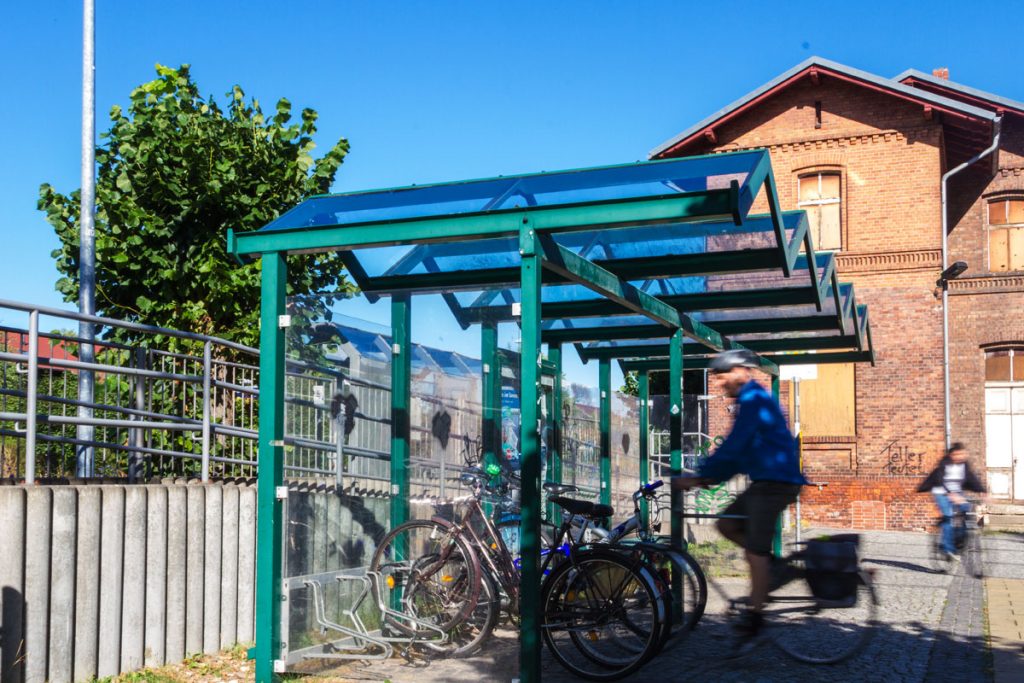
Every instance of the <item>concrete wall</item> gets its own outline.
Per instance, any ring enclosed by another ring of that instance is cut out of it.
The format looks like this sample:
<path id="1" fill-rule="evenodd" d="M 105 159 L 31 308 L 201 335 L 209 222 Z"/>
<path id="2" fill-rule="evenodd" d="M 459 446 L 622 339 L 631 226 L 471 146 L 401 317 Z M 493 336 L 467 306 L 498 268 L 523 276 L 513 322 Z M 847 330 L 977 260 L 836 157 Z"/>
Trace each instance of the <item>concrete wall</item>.
<path id="1" fill-rule="evenodd" d="M 256 498 L 256 485 L 172 483 L 163 485 L 15 486 L 0 486 L 0 682 L 86 681 L 181 660 L 189 654 L 216 652 L 235 643 L 253 641 Z"/>

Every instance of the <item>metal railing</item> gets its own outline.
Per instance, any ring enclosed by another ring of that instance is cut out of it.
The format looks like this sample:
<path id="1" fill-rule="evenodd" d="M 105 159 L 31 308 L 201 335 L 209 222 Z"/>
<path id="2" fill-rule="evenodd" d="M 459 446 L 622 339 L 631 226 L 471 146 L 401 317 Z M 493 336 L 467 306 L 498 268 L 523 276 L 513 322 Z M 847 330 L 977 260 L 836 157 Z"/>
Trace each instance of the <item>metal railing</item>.
<path id="1" fill-rule="evenodd" d="M 91 465 L 87 477 L 137 481 L 169 477 L 212 479 L 256 476 L 258 454 L 259 350 L 213 337 L 0 299 L 0 398 L 0 479 L 30 482 L 78 477 L 79 456 L 84 449 Z M 320 356 L 317 363 L 290 358 L 286 368 L 285 426 L 285 472 L 289 478 L 329 478 L 341 486 L 343 476 L 354 493 L 389 495 L 391 434 L 389 367 L 358 363 L 360 377 L 331 356 Z M 411 482 L 415 496 L 443 498 L 458 494 L 458 476 L 470 455 L 479 457 L 482 423 L 479 378 L 450 375 L 432 369 L 414 378 L 412 396 Z M 599 487 L 599 432 L 595 410 L 566 414 L 563 430 L 563 478 L 597 494 Z M 85 321 L 97 326 L 94 361 L 79 359 L 78 323 Z M 78 376 L 91 370 L 96 378 L 93 401 L 84 403 L 78 399 Z M 432 419 L 443 413 L 450 428 L 443 440 L 436 435 Z M 115 329 L 130 332 L 134 340 L 128 344 L 113 340 Z M 92 439 L 81 439 L 76 428 L 82 424 L 94 427 Z M 79 416 L 79 407 L 90 408 L 91 417 Z M 52 331 L 42 332 L 43 320 Z M 22 315 L 25 325 L 13 324 Z"/>

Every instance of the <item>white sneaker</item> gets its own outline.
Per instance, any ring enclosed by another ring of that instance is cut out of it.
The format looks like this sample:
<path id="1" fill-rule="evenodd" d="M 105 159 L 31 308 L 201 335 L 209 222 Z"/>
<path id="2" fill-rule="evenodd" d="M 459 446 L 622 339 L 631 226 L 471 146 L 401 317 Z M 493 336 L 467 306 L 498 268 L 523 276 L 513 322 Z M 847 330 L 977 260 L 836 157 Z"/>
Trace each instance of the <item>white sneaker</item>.
<path id="1" fill-rule="evenodd" d="M 955 553 L 948 552 L 946 553 L 947 559 L 951 562 L 958 562 L 961 560 L 961 556 Z"/>

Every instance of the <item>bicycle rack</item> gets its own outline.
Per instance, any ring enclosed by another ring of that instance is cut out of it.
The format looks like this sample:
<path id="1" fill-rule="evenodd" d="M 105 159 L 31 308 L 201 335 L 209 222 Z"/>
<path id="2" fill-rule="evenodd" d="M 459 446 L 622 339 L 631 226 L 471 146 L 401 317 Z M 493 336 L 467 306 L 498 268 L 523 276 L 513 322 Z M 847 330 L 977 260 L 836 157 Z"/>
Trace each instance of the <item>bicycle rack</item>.
<path id="1" fill-rule="evenodd" d="M 294 577 L 286 580 L 285 591 L 302 588 L 309 590 L 312 596 L 315 621 L 322 635 L 330 631 L 340 634 L 341 638 L 293 653 L 290 662 L 313 659 L 354 660 L 386 660 L 395 654 L 395 645 L 399 645 L 399 654 L 409 660 L 412 645 L 418 645 L 440 653 L 445 651 L 444 645 L 448 642 L 448 634 L 436 625 L 387 606 L 384 600 L 384 579 L 380 572 L 352 570 L 342 570 Z M 347 626 L 327 618 L 325 584 L 333 581 L 341 583 L 356 582 L 360 583 L 348 607 L 342 609 L 342 615 L 351 625 Z M 400 622 L 416 632 L 412 635 L 386 634 L 382 631 L 370 631 L 358 613 L 371 592 L 373 596 L 372 603 L 382 616 L 381 623 L 387 617 Z"/>
<path id="2" fill-rule="evenodd" d="M 349 659 L 389 659 L 393 654 L 393 647 L 383 639 L 370 635 L 357 612 L 370 588 L 370 579 L 365 576 L 354 576 L 341 574 L 334 577 L 338 582 L 357 581 L 361 584 L 359 591 L 350 608 L 342 611 L 355 628 L 349 628 L 327 619 L 323 589 L 323 585 L 319 579 L 307 579 L 302 583 L 312 590 L 315 610 L 316 620 L 321 629 L 321 633 L 325 633 L 328 629 L 342 633 L 353 640 L 353 645 L 329 644 L 335 651 L 306 656 L 306 658 Z M 367 652 L 367 648 L 379 648 L 380 652 Z"/>
<path id="3" fill-rule="evenodd" d="M 426 630 L 437 634 L 437 638 L 426 638 L 420 635 L 405 636 L 395 635 L 380 635 L 379 639 L 392 643 L 403 643 L 407 646 L 402 653 L 407 658 L 408 646 L 419 644 L 438 652 L 443 652 L 444 648 L 439 646 L 448 641 L 448 634 L 436 625 L 414 617 L 406 613 L 392 609 L 384 602 L 383 595 L 384 578 L 380 572 L 367 570 L 366 576 L 372 587 L 376 604 L 382 615 L 410 625 L 417 630 Z"/>

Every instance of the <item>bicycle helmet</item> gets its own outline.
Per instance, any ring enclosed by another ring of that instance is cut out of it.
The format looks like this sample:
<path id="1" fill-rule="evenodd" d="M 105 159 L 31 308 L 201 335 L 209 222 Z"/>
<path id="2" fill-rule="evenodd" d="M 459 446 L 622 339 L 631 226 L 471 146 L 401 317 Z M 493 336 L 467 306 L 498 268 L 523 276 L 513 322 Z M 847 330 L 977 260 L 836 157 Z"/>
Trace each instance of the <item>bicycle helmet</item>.
<path id="1" fill-rule="evenodd" d="M 728 372 L 734 368 L 739 366 L 751 368 L 758 368 L 757 358 L 753 352 L 745 349 L 726 350 L 718 355 L 711 361 L 709 368 L 712 372 L 719 373 Z"/>

